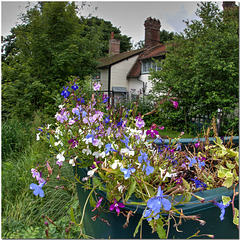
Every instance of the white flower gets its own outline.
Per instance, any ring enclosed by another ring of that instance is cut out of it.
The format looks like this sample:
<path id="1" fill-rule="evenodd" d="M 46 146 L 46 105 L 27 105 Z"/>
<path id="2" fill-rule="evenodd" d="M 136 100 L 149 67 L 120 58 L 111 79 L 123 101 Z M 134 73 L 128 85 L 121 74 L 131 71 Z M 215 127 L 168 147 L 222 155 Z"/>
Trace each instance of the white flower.
<path id="1" fill-rule="evenodd" d="M 164 175 L 163 181 L 168 177 L 172 178 L 170 177 L 174 176 L 173 177 L 177 176 L 177 173 L 170 173 L 166 172 L 165 177 Z M 163 177 L 163 175 L 165 171 L 166 170 L 164 170 L 160 168 L 161 173 L 161 177 Z"/>
<path id="2" fill-rule="evenodd" d="M 98 152 L 94 152 L 92 155 L 96 157 L 94 158 L 99 158 L 101 155 L 102 154 Z"/>
<path id="3" fill-rule="evenodd" d="M 73 159 L 70 159 L 69 161 L 69 165 L 70 164 L 73 166 L 75 166 L 75 163 L 77 156 Z"/>
<path id="4" fill-rule="evenodd" d="M 60 105 L 58 106 L 60 110 L 64 107 L 64 105 Z"/>
<path id="5" fill-rule="evenodd" d="M 81 141 L 85 141 L 85 145 L 86 144 L 92 143 L 92 138 L 85 138 Z"/>
<path id="6" fill-rule="evenodd" d="M 41 134 L 39 133 L 37 133 L 36 136 L 36 140 L 39 141 L 40 139 L 39 135 Z"/>
<path id="7" fill-rule="evenodd" d="M 47 129 L 49 129 L 51 125 L 52 124 L 47 124 Z"/>
<path id="8" fill-rule="evenodd" d="M 92 177 L 97 169 L 98 168 L 94 168 L 94 169 L 88 171 L 87 174 L 88 176 Z"/>
<path id="9" fill-rule="evenodd" d="M 109 155 L 109 153 L 106 154 L 106 152 L 104 150 L 100 155 L 101 158 L 105 158 L 106 155 Z"/>
<path id="10" fill-rule="evenodd" d="M 58 154 L 56 158 L 57 158 L 59 162 L 61 162 L 65 161 L 65 157 L 63 155 L 65 151 L 63 151 L 63 152 Z"/>
<path id="11" fill-rule="evenodd" d="M 60 144 L 62 147 L 63 145 L 63 144 L 61 140 L 59 141 L 54 143 L 54 146 L 58 146 Z"/>
<path id="12" fill-rule="evenodd" d="M 84 132 L 82 129 L 79 129 L 79 133 L 81 136 Z"/>
<path id="13" fill-rule="evenodd" d="M 87 149 L 83 149 L 82 152 L 84 154 L 88 154 L 86 155 L 92 154 L 92 152 L 89 148 L 89 146 L 87 146 Z"/>
<path id="14" fill-rule="evenodd" d="M 111 166 L 112 169 L 117 169 L 119 166 L 119 168 L 123 167 L 123 164 L 118 162 L 120 161 L 119 160 L 115 160 L 113 164 Z"/>
<path id="15" fill-rule="evenodd" d="M 125 188 L 125 186 L 121 185 L 118 187 L 118 191 L 121 193 L 123 193 L 123 191 Z"/>
<path id="16" fill-rule="evenodd" d="M 95 146 L 98 146 L 99 150 L 104 144 L 101 140 L 99 140 L 98 144 Z"/>
<path id="17" fill-rule="evenodd" d="M 122 148 L 120 151 L 121 154 L 128 154 L 130 156 L 134 156 L 134 153 L 136 153 L 132 150 L 127 149 L 129 148 Z"/>

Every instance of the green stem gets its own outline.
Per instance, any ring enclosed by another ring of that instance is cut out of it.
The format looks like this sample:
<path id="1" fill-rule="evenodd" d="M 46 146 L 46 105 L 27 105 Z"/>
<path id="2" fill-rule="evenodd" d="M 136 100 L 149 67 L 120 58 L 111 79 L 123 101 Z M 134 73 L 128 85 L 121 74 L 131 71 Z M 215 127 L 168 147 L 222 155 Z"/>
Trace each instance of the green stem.
<path id="1" fill-rule="evenodd" d="M 83 212 L 80 224 L 79 223 L 80 227 L 82 225 L 85 213 L 85 208 L 86 210 L 87 203 L 90 197 L 93 192 L 98 186 L 102 184 L 103 183 L 99 183 L 99 184 L 94 187 L 93 187 L 86 200 L 83 210 Z"/>

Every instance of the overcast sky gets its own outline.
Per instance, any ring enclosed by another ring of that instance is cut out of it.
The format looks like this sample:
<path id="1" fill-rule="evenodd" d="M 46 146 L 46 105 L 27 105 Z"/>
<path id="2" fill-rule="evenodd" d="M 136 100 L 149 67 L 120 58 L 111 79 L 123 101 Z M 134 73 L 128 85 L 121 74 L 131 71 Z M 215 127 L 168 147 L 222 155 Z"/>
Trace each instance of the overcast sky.
<path id="1" fill-rule="evenodd" d="M 120 28 L 122 34 L 132 37 L 132 42 L 137 42 L 144 39 L 144 21 L 149 17 L 159 19 L 161 23 L 161 30 L 164 29 L 168 31 L 178 32 L 182 32 L 186 26 L 183 20 L 192 20 L 197 18 L 195 13 L 198 1 L 88 1 L 86 6 L 80 11 L 81 15 L 86 16 L 91 13 L 94 16 L 96 16 L 112 23 L 116 27 Z M 27 1 L 1 1 L 1 20 L 2 30 L 1 35 L 5 36 L 10 34 L 10 29 L 15 26 L 17 22 L 20 23 L 18 19 L 20 13 L 24 13 L 27 5 Z M 221 9 L 222 9 L 222 1 L 216 1 Z M 33 6 L 36 2 L 31 1 L 31 6 Z M 75 2 L 80 6 L 82 2 Z"/>

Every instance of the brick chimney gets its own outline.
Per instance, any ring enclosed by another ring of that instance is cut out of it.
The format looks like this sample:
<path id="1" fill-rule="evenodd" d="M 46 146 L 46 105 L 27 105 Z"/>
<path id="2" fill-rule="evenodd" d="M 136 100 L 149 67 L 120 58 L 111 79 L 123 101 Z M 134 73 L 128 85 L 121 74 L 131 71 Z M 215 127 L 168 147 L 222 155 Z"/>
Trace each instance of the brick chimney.
<path id="1" fill-rule="evenodd" d="M 224 10 L 228 10 L 227 9 L 236 7 L 235 1 L 223 1 L 223 4 L 222 5 Z"/>
<path id="2" fill-rule="evenodd" d="M 111 39 L 109 41 L 109 56 L 112 56 L 120 53 L 120 40 L 114 39 L 114 34 L 112 31 L 111 35 Z"/>
<path id="3" fill-rule="evenodd" d="M 145 28 L 145 47 L 150 48 L 160 43 L 160 29 L 161 25 L 159 20 L 153 19 L 150 16 L 145 22 L 144 24 Z"/>

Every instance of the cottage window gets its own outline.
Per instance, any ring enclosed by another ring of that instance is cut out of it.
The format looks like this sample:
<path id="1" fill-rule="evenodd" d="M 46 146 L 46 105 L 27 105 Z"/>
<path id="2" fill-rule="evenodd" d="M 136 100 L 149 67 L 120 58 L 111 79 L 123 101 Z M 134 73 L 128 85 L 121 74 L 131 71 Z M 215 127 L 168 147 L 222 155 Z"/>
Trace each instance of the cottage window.
<path id="1" fill-rule="evenodd" d="M 146 74 L 150 72 L 151 69 L 157 70 L 157 71 L 161 70 L 161 67 L 160 66 L 156 66 L 156 63 L 153 61 L 144 61 L 143 60 L 142 65 L 141 71 L 142 69 L 142 74 Z"/>

